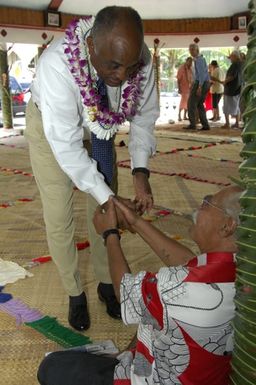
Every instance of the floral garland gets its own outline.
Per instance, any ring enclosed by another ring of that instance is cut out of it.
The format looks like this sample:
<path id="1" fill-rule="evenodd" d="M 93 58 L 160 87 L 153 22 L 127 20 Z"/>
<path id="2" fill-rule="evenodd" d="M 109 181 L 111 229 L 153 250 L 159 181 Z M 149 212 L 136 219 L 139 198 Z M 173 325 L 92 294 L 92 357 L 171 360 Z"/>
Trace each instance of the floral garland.
<path id="1" fill-rule="evenodd" d="M 85 36 L 92 25 L 92 17 L 86 17 L 79 20 L 72 21 L 66 30 L 65 36 L 64 51 L 67 56 L 70 70 L 79 88 L 83 103 L 86 106 L 85 111 L 85 119 L 91 132 L 92 132 L 100 139 L 109 139 L 118 131 L 119 125 L 123 123 L 128 119 L 135 115 L 138 104 L 138 100 L 141 93 L 141 81 L 143 80 L 142 69 L 142 65 L 137 73 L 132 75 L 127 81 L 127 86 L 122 93 L 122 101 L 120 107 L 120 112 L 111 111 L 102 105 L 101 101 L 101 97 L 98 93 L 96 82 L 97 75 L 90 67 L 87 50 L 84 43 Z"/>

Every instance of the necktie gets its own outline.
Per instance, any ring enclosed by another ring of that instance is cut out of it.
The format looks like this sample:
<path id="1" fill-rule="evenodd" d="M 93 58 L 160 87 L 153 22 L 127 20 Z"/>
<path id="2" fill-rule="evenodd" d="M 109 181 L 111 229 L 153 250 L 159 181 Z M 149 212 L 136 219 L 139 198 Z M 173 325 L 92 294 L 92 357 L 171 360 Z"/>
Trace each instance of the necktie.
<path id="1" fill-rule="evenodd" d="M 104 175 L 106 183 L 110 186 L 113 176 L 113 137 L 108 140 L 98 139 L 94 133 L 91 133 L 92 154 L 92 158 L 96 161 L 98 166 L 98 170 Z M 102 79 L 98 79 L 97 84 L 98 92 L 101 96 L 101 106 L 108 108 L 108 101 L 106 85 Z"/>

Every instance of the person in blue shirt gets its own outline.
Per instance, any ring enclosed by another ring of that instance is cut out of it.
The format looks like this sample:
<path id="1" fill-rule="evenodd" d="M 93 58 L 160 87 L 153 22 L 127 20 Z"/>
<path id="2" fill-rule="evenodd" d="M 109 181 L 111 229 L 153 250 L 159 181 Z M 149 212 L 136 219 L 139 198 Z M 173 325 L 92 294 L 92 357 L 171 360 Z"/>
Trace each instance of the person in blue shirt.
<path id="1" fill-rule="evenodd" d="M 196 115 L 198 110 L 199 119 L 202 126 L 202 130 L 208 130 L 210 129 L 208 121 L 206 115 L 204 104 L 205 99 L 210 87 L 210 79 L 208 71 L 208 67 L 205 59 L 199 52 L 199 48 L 197 44 L 190 44 L 189 49 L 190 54 L 193 58 L 193 77 L 194 79 L 192 85 L 188 102 L 188 115 L 190 123 L 185 129 L 189 129 L 196 130 Z"/>

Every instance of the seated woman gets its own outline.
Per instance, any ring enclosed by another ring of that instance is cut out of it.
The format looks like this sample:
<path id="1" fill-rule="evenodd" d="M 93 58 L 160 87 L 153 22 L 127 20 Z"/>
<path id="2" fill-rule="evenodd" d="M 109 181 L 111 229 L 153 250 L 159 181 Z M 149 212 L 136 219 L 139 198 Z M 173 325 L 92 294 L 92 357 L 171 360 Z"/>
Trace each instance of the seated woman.
<path id="1" fill-rule="evenodd" d="M 196 257 L 192 251 L 180 243 L 168 237 L 163 233 L 115 198 L 110 198 L 108 208 L 105 213 L 98 207 L 94 217 L 94 224 L 98 233 L 103 236 L 108 253 L 109 267 L 116 295 L 121 304 L 123 323 L 128 324 L 138 324 L 136 348 L 130 351 L 126 351 L 116 357 L 95 355 L 82 352 L 66 351 L 52 353 L 43 360 L 38 372 L 38 378 L 41 385 L 134 385 L 157 384 L 227 385 L 229 381 L 231 351 L 232 321 L 234 314 L 234 306 L 233 299 L 235 292 L 234 282 L 236 274 L 234 255 L 237 249 L 234 233 L 238 223 L 240 210 L 239 201 L 241 188 L 233 186 L 224 189 L 213 195 L 205 197 L 200 207 L 194 216 L 194 223 L 190 230 L 192 238 L 200 248 L 201 254 Z M 158 273 L 142 272 L 132 275 L 120 244 L 120 237 L 117 225 L 116 206 L 122 211 L 132 230 L 136 232 L 147 242 L 166 265 Z"/>

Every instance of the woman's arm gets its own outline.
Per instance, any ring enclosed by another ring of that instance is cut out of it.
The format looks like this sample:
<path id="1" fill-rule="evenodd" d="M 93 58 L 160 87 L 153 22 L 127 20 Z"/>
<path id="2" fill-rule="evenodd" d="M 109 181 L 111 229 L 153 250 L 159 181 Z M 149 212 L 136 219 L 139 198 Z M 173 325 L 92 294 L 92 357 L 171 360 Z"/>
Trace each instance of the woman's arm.
<path id="1" fill-rule="evenodd" d="M 127 221 L 135 232 L 137 232 L 149 245 L 160 258 L 167 266 L 175 266 L 187 263 L 190 259 L 194 257 L 194 253 L 189 249 L 178 242 L 168 237 L 158 229 L 151 224 L 150 222 L 146 221 L 135 213 L 135 212 L 114 198 L 113 199 L 116 207 L 120 209 L 124 215 Z"/>
<path id="2" fill-rule="evenodd" d="M 105 240 L 105 245 L 107 248 L 108 256 L 109 270 L 112 281 L 117 299 L 120 303 L 120 285 L 122 278 L 125 273 L 130 273 L 129 267 L 121 248 L 120 241 L 118 234 L 118 230 L 116 233 L 110 233 Z M 96 231 L 101 235 L 109 229 L 113 229 L 117 230 L 117 225 L 118 221 L 116 212 L 114 204 L 112 199 L 110 197 L 106 211 L 99 207 L 96 209 L 93 221 Z"/>

